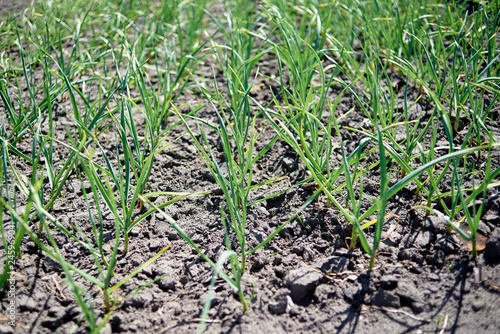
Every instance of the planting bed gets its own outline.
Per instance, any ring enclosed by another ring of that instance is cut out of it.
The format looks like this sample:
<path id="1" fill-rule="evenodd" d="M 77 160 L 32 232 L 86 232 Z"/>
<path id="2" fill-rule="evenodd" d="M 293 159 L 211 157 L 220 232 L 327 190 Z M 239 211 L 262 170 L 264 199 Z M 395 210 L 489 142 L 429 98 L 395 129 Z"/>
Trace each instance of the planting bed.
<path id="1" fill-rule="evenodd" d="M 213 264 L 226 257 L 227 241 L 240 259 L 241 253 L 237 233 L 226 227 L 231 218 L 228 200 L 198 149 L 210 147 L 224 177 L 228 178 L 227 157 L 217 115 L 227 108 L 215 97 L 211 106 L 208 97 L 216 85 L 227 102 L 231 92 L 224 59 L 225 36 L 213 21 L 224 20 L 225 6 L 219 2 L 207 4 L 196 46 L 201 45 L 184 75 L 186 86 L 175 90 L 168 121 L 160 129 L 173 125 L 164 144 L 157 146 L 141 199 L 131 209 L 132 221 L 144 215 L 129 231 L 127 251 L 122 226 L 117 243 L 115 216 L 124 216 L 119 185 L 114 185 L 109 166 L 124 174 L 127 159 L 120 137 L 120 104 L 129 97 L 138 143 L 126 132 L 132 149 L 149 154 L 151 149 L 141 140 L 149 135 L 148 119 L 140 110 L 148 110 L 137 76 L 120 91 L 115 91 L 117 72 L 123 77 L 130 65 L 124 57 L 121 64 L 110 55 L 90 64 L 94 49 L 101 47 L 98 32 L 119 51 L 122 42 L 140 58 L 140 47 L 131 44 L 158 27 L 147 18 L 163 4 L 146 1 L 143 9 L 128 3 L 110 4 L 101 12 L 96 2 L 79 36 L 82 56 L 71 58 L 75 38 L 68 32 L 45 45 L 42 38 L 25 32 L 29 22 L 44 27 L 52 21 L 41 3 L 23 9 L 3 1 L 1 15 L 5 18 L 0 39 L 3 65 L 0 74 L 16 110 L 22 105 L 31 113 L 30 101 L 42 109 L 47 72 L 53 73 L 51 129 L 44 113 L 18 138 L 9 119 L 6 101 L 0 102 L 2 147 L 3 247 L 0 252 L 1 269 L 7 259 L 5 233 L 14 220 L 25 220 L 32 234 L 24 233 L 10 277 L 14 279 L 15 297 L 11 299 L 7 282 L 0 295 L 0 333 L 173 333 L 194 333 L 205 323 L 205 333 L 497 333 L 500 327 L 500 188 L 498 175 L 500 134 L 498 64 L 490 65 L 490 80 L 476 80 L 474 99 L 481 97 L 488 112 L 474 139 L 469 130 L 474 126 L 463 110 L 451 141 L 444 124 L 455 89 L 453 84 L 444 85 L 442 98 L 436 83 L 420 82 L 398 66 L 386 65 L 373 83 L 368 75 L 373 46 L 360 31 L 346 59 L 337 52 L 325 52 L 321 61 L 327 81 L 336 72 L 327 66 L 354 61 L 360 68 L 335 74 L 345 85 L 335 81 L 325 92 L 325 100 L 337 105 L 331 110 L 326 102 L 320 120 L 331 127 L 333 146 L 328 163 L 334 170 L 344 166 L 347 158 L 369 137 L 358 160 L 361 177 L 353 181 L 353 194 L 363 214 L 382 197 L 385 177 L 381 173 L 380 142 L 388 147 L 407 146 L 408 126 L 425 135 L 418 140 L 424 156 L 415 145 L 406 173 L 387 152 L 387 190 L 423 165 L 425 156 L 434 151 L 433 159 L 482 145 L 486 147 L 457 156 L 456 167 L 463 195 L 456 191 L 451 157 L 427 168 L 386 200 L 385 214 L 374 211 L 359 223 L 379 220 L 362 230 L 371 246 L 380 226 L 382 230 L 372 269 L 370 255 L 359 241 L 349 250 L 354 225 L 323 193 L 311 199 L 319 186 L 312 176 L 303 160 L 303 144 L 296 150 L 281 133 L 267 151 L 250 166 L 254 188 L 250 191 L 245 230 L 245 247 L 248 252 L 279 230 L 267 244 L 248 255 L 240 286 L 249 304 L 245 312 L 238 292 L 219 275 L 214 277 L 214 267 L 189 245 L 172 223 L 176 224 Z M 294 80 L 281 59 L 270 45 L 281 38 L 268 16 L 273 0 L 256 4 L 269 39 L 254 43 L 272 49 L 259 58 L 251 71 L 247 96 L 251 118 L 266 108 L 255 120 L 256 133 L 247 137 L 245 150 L 252 146 L 256 154 L 267 147 L 285 121 L 279 118 L 278 105 L 291 108 L 284 91 Z M 110 259 L 116 244 L 116 262 L 109 286 L 120 283 L 159 252 L 165 251 L 154 261 L 110 293 L 111 306 L 108 312 L 102 288 L 71 267 L 100 280 L 100 269 L 88 244 L 99 247 L 95 231 L 102 231 L 104 258 Z M 472 254 L 472 246 L 442 218 L 458 197 L 458 209 L 491 170 L 493 177 L 465 206 L 472 216 L 468 218 L 461 208 L 452 220 L 465 230 L 469 219 L 477 218 L 477 257 Z M 143 42 L 146 55 L 138 63 L 152 65 L 141 68 L 150 92 L 161 96 L 166 54 L 152 52 L 151 41 Z M 68 168 L 69 172 L 52 206 L 41 210 L 53 197 L 47 164 L 60 169 L 76 150 L 83 156 Z M 74 112 L 97 108 L 113 94 L 100 122 L 86 133 L 85 147 L 79 145 L 83 134 Z M 346 176 L 343 171 L 334 182 L 332 193 L 342 207 L 351 207 Z M 79 65 L 65 72 L 77 96 L 73 99 L 57 67 L 48 56 L 59 60 L 60 54 Z M 453 193 L 428 203 L 429 173 L 439 175 L 444 167 L 450 170 L 441 177 L 434 193 Z M 108 23 L 114 21 L 113 9 L 128 18 L 115 35 L 124 35 L 111 41 Z M 362 108 L 377 113 L 374 104 L 392 110 L 391 122 L 380 124 Z M 118 202 L 116 209 L 104 200 L 106 191 L 90 176 L 93 161 L 96 173 Z M 53 162 L 32 142 L 49 133 Z M 449 4 L 454 11 L 469 9 L 469 16 L 480 13 L 482 7 L 470 2 Z M 58 9 L 53 15 L 78 26 L 80 13 L 63 15 Z M 498 30 L 492 33 L 494 63 L 498 61 Z M 315 76 L 306 90 L 314 96 L 322 78 Z M 31 97 L 22 69 L 23 56 L 28 76 L 36 96 Z M 443 45 L 451 45 L 458 35 L 442 33 Z M 488 6 L 493 28 L 498 29 L 498 13 Z M 227 258 L 221 270 L 231 278 L 235 275 Z M 296 11 L 311 4 L 301 1 L 284 7 Z M 451 70 L 455 61 L 444 50 L 444 66 Z M 11 300 L 15 300 L 15 327 L 8 316 Z M 40 194 L 40 207 L 22 191 Z M 139 181 L 132 176 L 129 200 Z M 19 50 L 15 27 L 19 28 L 23 54 Z M 182 199 L 156 210 L 162 204 L 184 195 Z M 16 206 L 9 211 L 10 199 L 16 193 Z M 439 115 L 437 102 L 443 104 L 444 116 Z M 102 226 L 93 230 L 91 217 Z M 457 86 L 463 84 L 463 76 L 456 75 Z M 226 128 L 237 122 L 228 116 Z M 32 180 L 44 182 L 39 191 Z M 474 98 L 462 103 L 471 109 Z M 83 311 L 76 295 L 88 306 Z M 386 62 L 386 55 L 378 55 L 378 62 Z M 194 117 L 179 120 L 192 110 Z M 331 11 L 346 9 L 332 4 Z M 40 160 L 33 173 L 33 160 Z M 224 211 L 228 221 L 224 224 L 221 215 Z M 247 203 L 234 205 L 240 211 Z M 430 212 L 416 206 L 431 206 Z M 98 77 L 96 83 L 82 81 Z M 335 116 L 338 128 L 330 120 Z M 86 142 L 94 134 L 95 142 Z"/>

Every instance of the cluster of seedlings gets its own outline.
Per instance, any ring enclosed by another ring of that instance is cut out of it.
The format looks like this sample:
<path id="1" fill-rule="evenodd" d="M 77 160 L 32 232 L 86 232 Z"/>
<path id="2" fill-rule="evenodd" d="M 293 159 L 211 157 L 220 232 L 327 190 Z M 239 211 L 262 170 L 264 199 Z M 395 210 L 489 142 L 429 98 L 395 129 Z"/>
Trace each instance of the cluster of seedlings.
<path id="1" fill-rule="evenodd" d="M 114 280 L 117 259 L 128 252 L 134 228 L 146 223 L 151 215 L 161 216 L 213 269 L 212 288 L 216 277 L 221 277 L 236 291 L 244 311 L 253 294 L 243 282 L 249 256 L 270 243 L 294 219 L 303 223 L 299 214 L 319 198 L 324 206 L 338 211 L 338 219 L 352 225 L 347 249 L 360 248 L 369 255 L 369 271 L 374 267 L 386 220 L 393 216 L 385 211 L 388 203 L 410 185 L 416 189 L 414 196 L 421 204 L 414 207 L 447 222 L 448 230 L 470 243 L 474 258 L 482 246 L 478 230 L 487 190 L 499 186 L 498 131 L 493 127 L 498 116 L 500 89 L 500 55 L 499 50 L 500 4 L 496 1 L 469 4 L 433 1 L 304 1 L 266 0 L 249 2 L 240 0 L 98 1 L 79 0 L 68 4 L 47 1 L 0 21 L 0 193 L 3 248 L 22 258 L 22 244 L 29 241 L 60 264 L 82 313 L 82 325 L 97 334 L 112 316 L 120 287 L 167 251 L 168 245 L 120 281 Z M 187 135 L 217 188 L 177 192 L 152 189 L 150 176 L 158 156 L 168 151 L 171 145 Z M 224 251 L 215 263 L 168 213 L 168 206 L 192 196 L 211 196 L 215 193 L 224 197 L 220 212 Z M 258 203 L 279 198 L 291 188 L 308 186 L 312 191 L 307 201 L 252 248 L 247 243 L 249 208 Z M 297 157 L 305 176 L 298 182 L 270 193 L 262 191 L 287 178 L 255 179 L 254 168 L 279 141 Z M 53 209 L 72 193 L 67 189 L 76 184 L 87 206 L 87 231 L 59 221 Z M 94 261 L 97 274 L 87 272 L 67 261 L 54 234 L 63 233 L 76 245 L 83 246 Z M 75 274 L 101 289 L 106 315 L 98 320 L 87 291 L 75 282 Z M 410 111 L 421 99 L 433 107 L 426 119 L 410 117 Z M 0 287 L 7 287 L 13 262 L 5 255 Z M 346 125 L 344 119 L 357 112 L 364 122 Z M 337 107 L 347 97 L 355 106 L 345 113 Z M 364 138 L 353 146 L 344 144 L 352 132 Z M 267 73 L 266 62 L 275 61 L 277 73 Z M 368 178 L 377 183 L 376 191 L 366 192 Z M 201 318 L 206 319 L 211 304 L 208 297 Z M 187 91 L 198 98 L 195 102 L 182 97 Z M 420 91 L 417 99 L 409 98 L 410 89 Z M 169 200 L 159 205 L 154 199 L 167 195 Z M 255 92 L 264 92 L 268 99 L 256 98 Z"/>

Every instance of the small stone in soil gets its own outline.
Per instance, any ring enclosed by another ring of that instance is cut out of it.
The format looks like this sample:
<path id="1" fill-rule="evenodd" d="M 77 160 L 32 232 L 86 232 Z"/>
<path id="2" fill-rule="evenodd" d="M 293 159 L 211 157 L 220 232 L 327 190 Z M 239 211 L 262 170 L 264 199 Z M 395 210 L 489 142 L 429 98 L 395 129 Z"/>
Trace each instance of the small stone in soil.
<path id="1" fill-rule="evenodd" d="M 417 235 L 413 243 L 413 245 L 417 247 L 418 248 L 423 248 L 427 247 L 432 240 L 433 236 L 432 232 L 431 232 L 427 230 L 420 230 Z"/>
<path id="2" fill-rule="evenodd" d="M 177 232 L 175 231 L 169 230 L 169 232 L 167 234 L 168 238 L 170 241 L 174 241 L 179 239 L 179 236 Z"/>
<path id="3" fill-rule="evenodd" d="M 477 299 L 479 300 L 475 300 L 472 304 L 472 309 L 476 312 L 481 310 L 482 309 L 486 306 L 486 301 L 485 303 L 484 299 Z"/>
<path id="4" fill-rule="evenodd" d="M 297 168 L 297 164 L 296 163 L 293 159 L 289 158 L 284 158 L 283 161 L 283 166 L 285 170 L 289 172 L 293 171 Z"/>
<path id="5" fill-rule="evenodd" d="M 347 277 L 347 281 L 348 280 L 352 282 L 355 282 L 358 278 L 358 276 L 354 274 L 350 275 Z"/>
<path id="6" fill-rule="evenodd" d="M 311 269 L 307 268 L 301 268 L 290 271 L 287 275 L 286 280 L 287 285 L 290 289 L 293 302 L 298 302 L 304 298 L 308 293 L 313 292 L 316 286 L 321 279 L 321 275 L 315 271 Z"/>
<path id="7" fill-rule="evenodd" d="M 412 305 L 412 310 L 417 314 L 425 311 L 426 309 L 425 303 L 421 302 L 414 302 Z"/>

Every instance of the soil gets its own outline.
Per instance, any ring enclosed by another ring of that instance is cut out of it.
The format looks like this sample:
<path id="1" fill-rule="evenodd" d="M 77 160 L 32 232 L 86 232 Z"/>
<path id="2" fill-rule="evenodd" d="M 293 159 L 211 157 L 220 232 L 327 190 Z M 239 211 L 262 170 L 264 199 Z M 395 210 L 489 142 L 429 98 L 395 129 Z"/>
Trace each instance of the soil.
<path id="1" fill-rule="evenodd" d="M 321 197 L 300 214 L 302 222 L 294 220 L 267 245 L 248 258 L 247 272 L 244 276 L 247 297 L 253 295 L 247 313 L 243 311 L 237 296 L 223 279 L 217 278 L 206 333 L 370 333 L 381 331 L 391 333 L 498 333 L 500 325 L 500 187 L 489 189 L 479 231 L 485 238 L 484 249 L 476 259 L 456 234 L 446 235 L 446 222 L 411 208 L 425 200 L 416 194 L 416 186 L 410 184 L 389 201 L 386 213 L 396 215 L 386 222 L 374 270 L 368 271 L 369 256 L 359 249 L 351 252 L 347 248 L 350 226 L 336 209 L 326 207 L 326 201 Z M 129 252 L 119 256 L 114 283 L 118 282 L 168 244 L 172 247 L 156 261 L 119 289 L 118 295 L 122 297 L 102 333 L 192 333 L 198 330 L 201 312 L 214 270 L 187 245 L 161 215 L 154 213 L 132 230 Z M 215 262 L 224 251 L 220 207 L 225 201 L 217 191 L 217 185 L 200 158 L 189 136 L 185 136 L 157 155 L 148 186 L 148 191 L 194 191 L 213 190 L 211 194 L 199 197 L 189 197 L 164 209 Z M 60 264 L 47 256 L 26 237 L 22 247 L 22 257 L 15 265 L 17 314 L 16 327 L 11 327 L 1 318 L 0 333 L 85 333 L 87 329 Z M 248 216 L 248 248 L 255 246 L 295 213 L 312 193 L 306 186 L 287 189 L 284 194 L 251 207 Z M 306 174 L 300 160 L 285 143 L 279 141 L 254 167 L 256 183 L 286 175 L 288 178 L 256 191 L 256 197 L 286 189 L 304 179 Z M 68 180 L 62 196 L 51 212 L 64 227 L 77 226 L 91 238 L 88 209 L 81 190 L 81 182 L 75 174 Z M 93 275 L 98 273 L 90 252 L 53 227 L 54 238 L 68 262 Z M 99 318 L 104 316 L 103 298 L 100 290 L 75 273 L 76 282 L 87 290 Z M 409 112 L 412 119 L 420 118 L 422 128 L 429 120 L 434 107 L 424 96 Z M 358 129 L 364 126 L 365 115 L 356 107 L 339 125 Z M 65 128 L 72 126 L 72 121 L 63 111 L 55 118 L 57 139 L 67 141 Z M 365 175 L 364 191 L 369 195 L 378 196 L 379 172 L 371 171 Z M 358 132 L 342 130 L 346 151 L 351 153 L 363 138 Z M 268 56 L 259 63 L 261 73 L 270 76 L 276 72 L 276 62 Z M 353 97 L 345 93 L 336 111 L 341 115 L 356 106 Z M 264 131 L 258 146 L 263 147 L 274 135 L 273 129 L 263 119 L 259 125 Z M 264 104 L 271 101 L 271 93 L 267 87 L 253 92 L 253 98 Z M 15 168 L 28 175 L 32 167 L 19 158 L 15 163 Z M 198 116 L 216 122 L 214 112 L 207 107 L 199 111 Z M 28 137 L 16 146 L 24 154 L 31 152 L 31 141 Z M 192 101 L 201 99 L 194 92 L 185 91 L 179 101 Z M 408 106 L 419 97 L 418 89 L 410 85 Z M 54 160 L 63 160 L 69 152 L 57 145 Z M 490 128 L 500 129 L 500 117 L 492 117 L 486 125 Z M 0 303 L 2 315 L 6 313 L 7 301 L 3 290 Z M 99 140 L 115 140 L 111 127 Z M 212 64 L 208 58 L 199 69 L 210 73 Z M 156 206 L 166 202 L 170 197 L 159 196 L 153 200 Z M 70 102 L 60 99 L 60 109 L 72 110 Z M 114 226 L 111 212 L 105 215 L 106 226 Z M 390 73 L 392 82 L 405 82 L 397 73 Z M 136 293 L 132 293 L 150 281 L 168 275 Z M 328 98 L 333 102 L 340 90 L 332 89 Z M 373 153 L 362 161 L 367 165 L 378 156 Z M 208 142 L 217 143 L 216 133 L 208 133 Z M 405 132 L 397 132 L 396 141 L 404 140 Z M 172 138 L 184 131 L 180 127 L 173 130 Z M 442 130 L 438 135 L 438 142 L 447 140 Z M 394 172 L 390 183 L 397 182 L 399 175 Z M 497 115 L 500 108 L 498 102 L 491 114 Z M 0 262 L 5 263 L 5 252 L 0 251 Z M 274 83 L 261 78 L 266 87 Z M 0 105 L 0 115 L 5 114 L 5 106 Z M 107 146 L 111 156 L 116 148 Z M 498 151 L 493 161 L 499 162 Z M 458 142 L 464 132 L 457 134 Z"/>
<path id="2" fill-rule="evenodd" d="M 8 0 L 0 0 L 0 15 L 2 19 L 6 18 L 9 14 L 14 14 L 19 12 L 25 9 L 31 2 L 30 0 L 20 0 L 16 1 Z"/>

